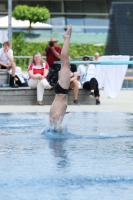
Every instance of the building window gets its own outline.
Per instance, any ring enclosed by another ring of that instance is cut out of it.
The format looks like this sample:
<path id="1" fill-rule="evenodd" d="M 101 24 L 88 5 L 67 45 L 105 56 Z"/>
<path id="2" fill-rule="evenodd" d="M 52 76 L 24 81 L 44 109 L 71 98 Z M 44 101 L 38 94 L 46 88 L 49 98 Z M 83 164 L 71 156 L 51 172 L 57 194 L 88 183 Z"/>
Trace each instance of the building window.
<path id="1" fill-rule="evenodd" d="M 77 26 L 83 26 L 84 25 L 84 21 L 83 16 L 78 17 L 80 16 L 66 16 L 66 23 L 67 25 L 71 24 Z"/>
<path id="2" fill-rule="evenodd" d="M 92 25 L 95 26 L 107 26 L 108 28 L 109 24 L 109 20 L 108 16 L 97 16 L 99 15 L 92 16 L 88 15 L 90 16 L 86 16 L 84 19 L 85 25 L 88 26 Z"/>
<path id="3" fill-rule="evenodd" d="M 52 16 L 51 19 L 50 23 L 51 21 L 51 25 L 56 26 L 65 26 L 65 17 L 63 16 Z"/>
<path id="4" fill-rule="evenodd" d="M 49 7 L 50 12 L 61 12 L 62 8 L 61 10 L 61 1 L 50 1 L 50 9 Z"/>
<path id="5" fill-rule="evenodd" d="M 89 1 L 83 1 L 83 12 L 86 13 L 107 13 L 108 12 L 106 0 L 90 0 L 92 1 L 87 2 Z"/>
<path id="6" fill-rule="evenodd" d="M 41 7 L 42 6 L 43 7 L 44 6 L 49 9 L 50 12 L 61 12 L 61 1 L 20 1 L 22 2 L 18 1 L 20 2 L 16 1 L 13 1 L 13 7 L 14 7 L 19 4 L 31 6 L 35 6 L 39 5 Z"/>
<path id="7" fill-rule="evenodd" d="M 82 13 L 82 2 L 80 1 L 66 1 L 64 2 L 65 8 L 65 12 L 68 13 Z"/>
<path id="8" fill-rule="evenodd" d="M 7 3 L 3 2 L 0 2 L 0 11 L 5 11 L 3 12 L 7 11 Z"/>

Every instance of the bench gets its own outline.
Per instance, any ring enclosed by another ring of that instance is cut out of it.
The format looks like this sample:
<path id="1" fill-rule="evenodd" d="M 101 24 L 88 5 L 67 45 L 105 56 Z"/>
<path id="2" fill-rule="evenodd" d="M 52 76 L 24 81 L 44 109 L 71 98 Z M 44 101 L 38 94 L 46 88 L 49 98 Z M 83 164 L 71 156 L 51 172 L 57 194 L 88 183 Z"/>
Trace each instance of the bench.
<path id="1" fill-rule="evenodd" d="M 0 69 L 0 85 L 4 84 L 8 84 L 9 82 L 9 71 L 5 69 Z"/>
<path id="2" fill-rule="evenodd" d="M 0 105 L 37 105 L 37 93 L 36 89 L 32 89 L 28 87 L 11 88 L 9 87 L 1 87 L 0 90 Z M 90 92 L 86 90 L 80 89 L 79 88 L 79 93 L 78 98 L 79 102 L 83 105 L 95 105 L 95 98 L 90 98 L 89 95 Z M 44 105 L 51 105 L 52 101 L 53 102 L 55 95 L 55 94 L 54 90 L 48 91 L 50 90 L 45 90 L 44 95 L 44 97 L 43 101 Z M 68 100 L 68 105 L 72 105 L 73 103 L 73 90 L 71 90 L 69 91 Z"/>

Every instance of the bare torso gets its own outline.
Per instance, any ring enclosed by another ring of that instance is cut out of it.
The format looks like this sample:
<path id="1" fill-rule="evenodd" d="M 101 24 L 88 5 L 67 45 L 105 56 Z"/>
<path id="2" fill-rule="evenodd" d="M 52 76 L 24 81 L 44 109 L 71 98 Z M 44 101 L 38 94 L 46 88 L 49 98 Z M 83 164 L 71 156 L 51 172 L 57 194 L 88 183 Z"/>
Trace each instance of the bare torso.
<path id="1" fill-rule="evenodd" d="M 57 94 L 56 93 L 55 98 L 51 106 L 50 111 L 50 120 L 51 124 L 58 126 L 60 126 L 61 123 L 64 117 L 67 107 L 68 95 L 66 94 Z"/>

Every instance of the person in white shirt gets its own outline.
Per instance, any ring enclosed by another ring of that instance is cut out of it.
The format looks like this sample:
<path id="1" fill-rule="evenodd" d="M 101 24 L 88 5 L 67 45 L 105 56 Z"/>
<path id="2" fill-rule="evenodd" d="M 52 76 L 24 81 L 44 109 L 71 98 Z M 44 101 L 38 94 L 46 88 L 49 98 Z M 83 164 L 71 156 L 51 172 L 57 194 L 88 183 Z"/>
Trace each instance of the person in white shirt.
<path id="1" fill-rule="evenodd" d="M 80 80 L 81 84 L 83 88 L 83 89 L 90 90 L 90 96 L 92 99 L 95 95 L 96 101 L 96 105 L 99 105 L 100 104 L 99 97 L 100 96 L 99 92 L 98 83 L 95 77 L 95 65 L 91 64 L 82 64 L 80 65 L 79 65 L 77 70 L 78 80 Z M 83 55 L 83 61 L 87 61 L 89 60 L 89 56 L 85 55 L 84 57 Z"/>
<path id="2" fill-rule="evenodd" d="M 16 67 L 16 65 L 13 60 L 13 52 L 11 48 L 10 50 L 10 43 L 9 41 L 5 41 L 3 44 L 3 46 L 0 50 L 0 68 L 3 69 L 8 69 L 8 70 L 12 69 L 12 75 L 10 77 L 10 83 L 11 87 L 17 87 L 14 82 L 15 73 Z"/>
<path id="3" fill-rule="evenodd" d="M 98 61 L 98 60 L 100 56 L 101 55 L 97 52 L 94 54 L 93 61 Z"/>

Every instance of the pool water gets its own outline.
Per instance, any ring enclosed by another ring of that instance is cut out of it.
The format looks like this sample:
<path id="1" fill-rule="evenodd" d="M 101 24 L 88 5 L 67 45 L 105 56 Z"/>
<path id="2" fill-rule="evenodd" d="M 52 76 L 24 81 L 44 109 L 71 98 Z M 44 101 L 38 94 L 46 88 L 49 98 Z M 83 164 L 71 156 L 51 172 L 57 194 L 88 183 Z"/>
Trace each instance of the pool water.
<path id="1" fill-rule="evenodd" d="M 133 113 L 107 112 L 96 112 L 70 113 L 66 114 L 63 124 L 63 128 L 64 132 L 62 134 L 49 130 L 48 119 L 48 114 L 46 113 L 0 114 L 0 196 L 0 200 L 115 200 L 133 200 L 133 193 L 132 195 L 133 188 Z"/>

